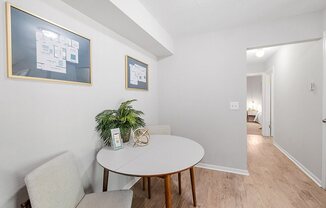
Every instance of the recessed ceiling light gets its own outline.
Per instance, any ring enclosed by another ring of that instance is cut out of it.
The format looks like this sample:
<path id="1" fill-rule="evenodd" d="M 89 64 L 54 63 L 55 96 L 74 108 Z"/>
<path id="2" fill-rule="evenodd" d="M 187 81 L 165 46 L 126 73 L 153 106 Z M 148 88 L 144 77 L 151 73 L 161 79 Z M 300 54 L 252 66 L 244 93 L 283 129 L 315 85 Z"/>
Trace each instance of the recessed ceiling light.
<path id="1" fill-rule="evenodd" d="M 264 49 L 257 49 L 256 53 L 256 57 L 260 58 L 264 56 L 265 54 L 265 53 Z"/>

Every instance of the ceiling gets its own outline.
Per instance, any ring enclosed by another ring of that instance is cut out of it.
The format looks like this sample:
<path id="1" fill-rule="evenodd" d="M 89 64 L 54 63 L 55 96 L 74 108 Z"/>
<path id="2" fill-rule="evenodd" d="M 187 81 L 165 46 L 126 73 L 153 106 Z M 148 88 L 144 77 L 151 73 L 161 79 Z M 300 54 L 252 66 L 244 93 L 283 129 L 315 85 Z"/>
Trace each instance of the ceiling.
<path id="1" fill-rule="evenodd" d="M 274 47 L 270 47 L 259 49 L 255 49 L 247 50 L 247 63 L 251 64 L 256 63 L 264 63 L 276 53 L 282 46 L 276 46 Z M 259 58 L 256 55 L 257 50 L 264 50 L 264 56 Z"/>
<path id="2" fill-rule="evenodd" d="M 326 0 L 139 0 L 146 8 L 171 35 L 175 37 L 195 33 L 208 32 L 216 30 L 248 24 L 261 21 L 267 21 L 285 17 L 303 14 L 321 10 L 326 8 Z"/>
<path id="3" fill-rule="evenodd" d="M 159 59 L 169 56 L 173 54 L 173 42 L 170 38 L 170 36 L 157 21 L 151 21 L 149 25 L 147 21 L 153 19 L 151 14 L 147 11 L 139 1 L 132 0 L 127 4 L 124 3 L 127 1 L 115 0 L 96 0 L 96 5 L 93 1 L 87 0 L 60 0 L 62 1 L 90 18 L 105 27 L 134 43 L 152 54 Z M 135 18 L 134 11 L 142 14 L 142 18 Z M 55 6 L 55 1 L 45 1 L 49 4 Z M 75 14 L 69 13 L 71 16 L 75 17 Z"/>

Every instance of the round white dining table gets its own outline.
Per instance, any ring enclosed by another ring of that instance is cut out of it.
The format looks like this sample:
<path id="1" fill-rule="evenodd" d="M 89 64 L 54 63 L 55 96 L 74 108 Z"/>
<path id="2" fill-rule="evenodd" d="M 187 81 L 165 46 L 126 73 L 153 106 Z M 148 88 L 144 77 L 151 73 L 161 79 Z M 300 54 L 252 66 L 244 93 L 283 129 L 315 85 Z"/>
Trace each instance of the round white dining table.
<path id="1" fill-rule="evenodd" d="M 177 173 L 179 177 L 179 193 L 181 193 L 181 180 L 180 173 L 189 169 L 192 188 L 193 200 L 194 206 L 196 206 L 196 199 L 194 175 L 194 166 L 201 161 L 204 155 L 204 150 L 201 145 L 194 141 L 183 137 L 168 135 L 151 135 L 149 144 L 145 146 L 135 146 L 130 143 L 125 143 L 123 149 L 115 150 L 109 147 L 105 147 L 100 150 L 97 155 L 97 162 L 104 168 L 103 181 L 103 191 L 107 191 L 109 171 L 123 175 L 147 178 L 158 176 L 164 178 L 165 182 L 165 195 L 166 207 L 168 208 L 172 207 L 171 186 L 171 175 Z"/>

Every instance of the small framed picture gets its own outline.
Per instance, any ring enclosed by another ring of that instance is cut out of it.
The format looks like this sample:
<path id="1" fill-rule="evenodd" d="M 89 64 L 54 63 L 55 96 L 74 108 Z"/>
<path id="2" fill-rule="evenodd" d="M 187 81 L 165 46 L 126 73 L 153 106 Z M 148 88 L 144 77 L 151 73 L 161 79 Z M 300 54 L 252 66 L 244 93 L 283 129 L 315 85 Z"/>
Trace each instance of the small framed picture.
<path id="1" fill-rule="evenodd" d="M 121 138 L 120 129 L 118 128 L 114 128 L 116 129 L 111 129 L 111 145 L 114 150 L 122 149 L 123 147 L 123 143 Z"/>
<path id="2" fill-rule="evenodd" d="M 125 82 L 126 86 L 126 89 L 145 90 L 148 90 L 148 64 L 142 62 L 136 59 L 126 55 L 125 60 L 125 74 L 126 78 Z"/>

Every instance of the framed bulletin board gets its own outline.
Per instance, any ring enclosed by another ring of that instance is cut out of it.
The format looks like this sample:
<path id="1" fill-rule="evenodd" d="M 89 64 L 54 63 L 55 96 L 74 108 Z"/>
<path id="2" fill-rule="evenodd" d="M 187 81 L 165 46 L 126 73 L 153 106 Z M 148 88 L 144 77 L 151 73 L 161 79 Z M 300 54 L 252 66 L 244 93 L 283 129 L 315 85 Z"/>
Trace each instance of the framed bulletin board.
<path id="1" fill-rule="evenodd" d="M 125 82 L 126 86 L 127 89 L 146 90 L 148 90 L 148 64 L 146 64 L 140 61 L 129 56 L 125 56 L 125 68 L 126 78 Z"/>
<path id="2" fill-rule="evenodd" d="M 91 58 L 90 39 L 84 37 L 39 17 L 27 12 L 12 5 L 7 2 L 6 5 L 7 27 L 7 55 L 8 77 L 13 78 L 56 81 L 70 83 L 91 84 Z"/>

